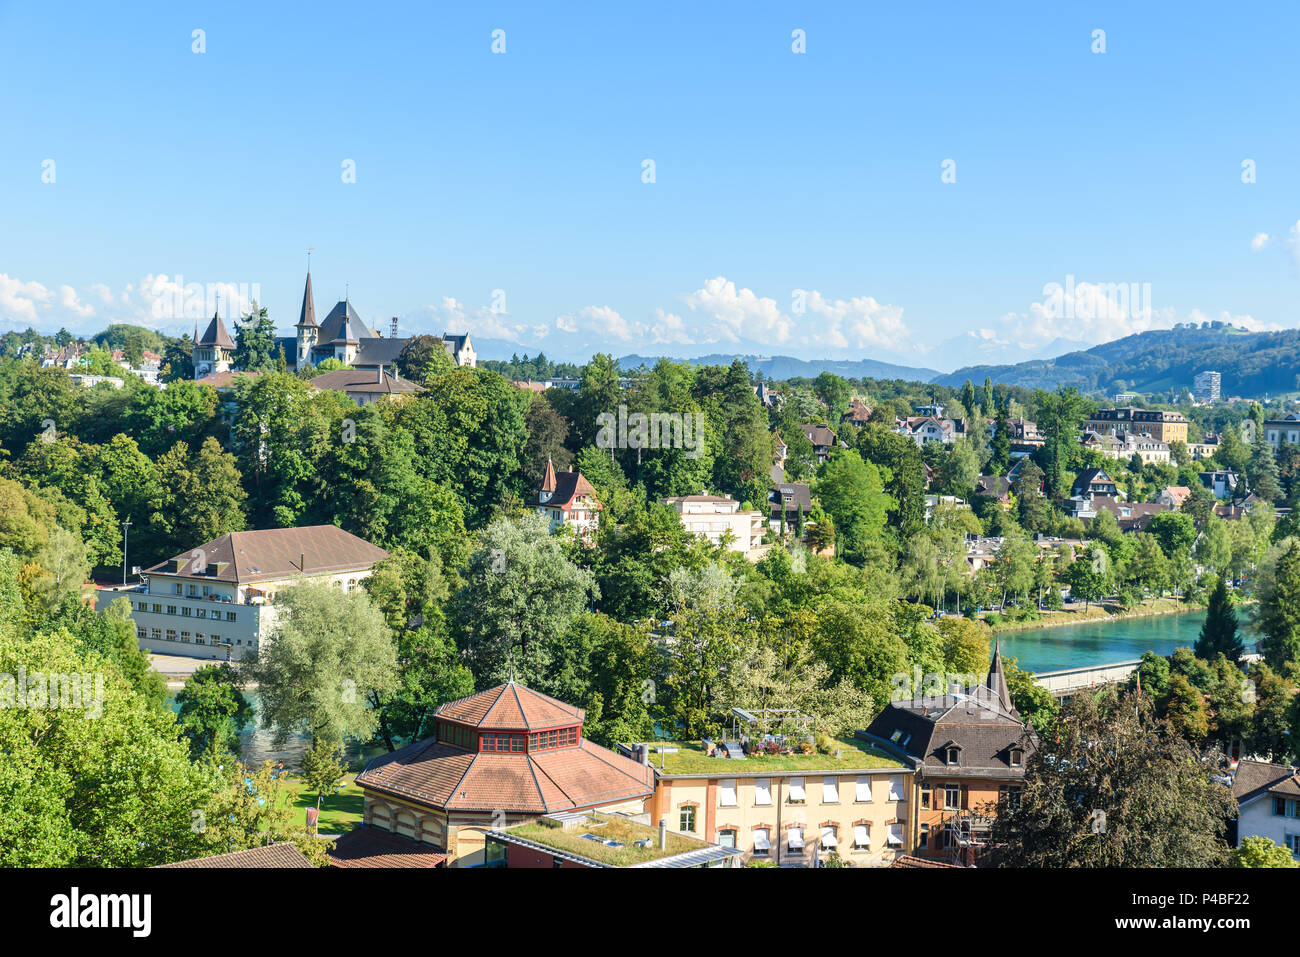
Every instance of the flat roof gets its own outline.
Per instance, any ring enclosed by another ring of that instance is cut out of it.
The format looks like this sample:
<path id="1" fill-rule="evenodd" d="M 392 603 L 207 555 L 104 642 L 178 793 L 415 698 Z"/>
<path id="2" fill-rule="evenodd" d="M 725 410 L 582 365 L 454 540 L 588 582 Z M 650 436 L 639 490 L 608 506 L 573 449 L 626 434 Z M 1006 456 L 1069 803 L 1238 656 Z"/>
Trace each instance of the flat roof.
<path id="1" fill-rule="evenodd" d="M 668 830 L 666 836 L 666 848 L 660 849 L 658 828 L 619 815 L 590 812 L 542 818 L 535 822 L 489 831 L 489 836 L 522 846 L 531 847 L 572 860 L 600 867 L 688 867 L 736 856 L 742 852 Z"/>
<path id="2" fill-rule="evenodd" d="M 755 751 L 743 759 L 709 757 L 700 741 L 670 741 L 645 743 L 650 750 L 649 763 L 661 776 L 722 777 L 764 776 L 772 773 L 905 769 L 904 765 L 880 749 L 860 740 L 845 737 L 833 739 L 833 746 L 840 753 L 786 754 L 768 754 Z M 661 748 L 670 748 L 665 754 Z"/>

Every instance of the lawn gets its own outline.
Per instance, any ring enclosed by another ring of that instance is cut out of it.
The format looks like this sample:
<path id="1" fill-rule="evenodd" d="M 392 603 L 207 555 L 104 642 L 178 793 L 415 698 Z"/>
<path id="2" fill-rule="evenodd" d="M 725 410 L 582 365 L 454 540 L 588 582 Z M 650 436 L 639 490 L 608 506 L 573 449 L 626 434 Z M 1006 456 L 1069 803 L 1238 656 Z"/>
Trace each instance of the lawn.
<path id="1" fill-rule="evenodd" d="M 363 819 L 364 807 L 363 792 L 355 783 L 355 773 L 347 773 L 338 793 L 325 796 L 321 803 L 319 832 L 340 834 L 348 832 Z M 299 822 L 305 822 L 305 809 L 316 806 L 316 795 L 299 778 L 290 778 L 290 785 L 299 791 L 293 806 L 300 809 Z"/>
<path id="2" fill-rule="evenodd" d="M 699 742 L 666 742 L 667 746 L 677 748 L 677 752 L 661 755 L 656 749 L 662 744 L 656 741 L 652 746 L 650 763 L 667 775 L 704 773 L 719 774 L 730 771 L 738 773 L 762 773 L 766 771 L 813 771 L 863 769 L 901 767 L 899 763 L 882 752 L 852 738 L 836 738 L 833 745 L 841 751 L 841 756 L 837 758 L 834 752 L 827 754 L 816 753 L 809 755 L 771 755 L 755 753 L 741 761 L 708 757 Z"/>

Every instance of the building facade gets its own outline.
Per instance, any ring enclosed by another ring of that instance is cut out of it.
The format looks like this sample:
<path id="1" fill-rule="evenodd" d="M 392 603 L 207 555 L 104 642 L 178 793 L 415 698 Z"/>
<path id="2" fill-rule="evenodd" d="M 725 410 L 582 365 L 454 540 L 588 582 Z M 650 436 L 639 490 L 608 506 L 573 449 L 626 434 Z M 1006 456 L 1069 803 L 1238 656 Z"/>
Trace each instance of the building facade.
<path id="1" fill-rule="evenodd" d="M 1300 861 L 1300 768 L 1243 759 L 1238 764 L 1233 780 L 1233 793 L 1238 802 L 1237 845 L 1247 836 L 1264 836 L 1289 849 L 1296 859 Z"/>
<path id="2" fill-rule="evenodd" d="M 660 500 L 676 511 L 683 526 L 688 532 L 707 539 L 712 545 L 726 544 L 729 549 L 750 556 L 761 555 L 764 515 L 756 510 L 740 510 L 740 503 L 727 496 L 716 496 L 701 492 L 702 494 L 667 498 Z"/>
<path id="3" fill-rule="evenodd" d="M 1033 751 L 1034 739 L 1010 699 L 999 651 L 995 649 L 988 674 L 982 686 L 892 702 L 860 736 L 892 753 L 914 771 L 909 804 L 915 811 L 910 818 L 904 850 L 921 857 L 974 865 L 988 842 L 989 833 L 998 808 L 1019 801 L 1026 757 Z"/>
<path id="4" fill-rule="evenodd" d="M 1158 441 L 1168 444 L 1188 441 L 1188 420 L 1178 412 L 1158 410 L 1146 410 L 1130 407 L 1097 410 L 1083 422 L 1083 429 L 1101 434 L 1112 434 L 1119 431 L 1150 435 Z"/>
<path id="5" fill-rule="evenodd" d="M 861 767 L 818 769 L 815 760 L 808 760 L 808 770 L 764 770 L 766 758 L 714 759 L 718 769 L 705 772 L 673 773 L 656 770 L 655 792 L 649 803 L 650 821 L 666 820 L 668 829 L 742 851 L 744 861 L 769 861 L 781 867 L 812 867 L 834 852 L 845 862 L 858 867 L 886 865 L 904 852 L 911 771 L 899 762 L 875 756 Z"/>
<path id="6" fill-rule="evenodd" d="M 1221 394 L 1221 374 L 1216 371 L 1203 371 L 1195 376 L 1193 382 L 1193 396 L 1196 401 L 1202 403 L 1211 403 L 1219 401 Z"/>
<path id="7" fill-rule="evenodd" d="M 100 611 L 117 598 L 128 598 L 141 649 L 162 654 L 235 661 L 257 649 L 276 624 L 275 594 L 305 581 L 329 584 L 348 591 L 358 588 L 376 563 L 388 557 L 388 552 L 332 525 L 310 527 L 233 532 L 145 570 L 141 585 L 99 590 L 95 604 Z"/>
<path id="8" fill-rule="evenodd" d="M 552 532 L 562 527 L 570 529 L 585 541 L 591 541 L 597 531 L 600 512 L 602 508 L 594 489 L 582 473 L 571 469 L 557 473 L 549 457 L 541 488 L 529 504 L 549 520 Z"/>

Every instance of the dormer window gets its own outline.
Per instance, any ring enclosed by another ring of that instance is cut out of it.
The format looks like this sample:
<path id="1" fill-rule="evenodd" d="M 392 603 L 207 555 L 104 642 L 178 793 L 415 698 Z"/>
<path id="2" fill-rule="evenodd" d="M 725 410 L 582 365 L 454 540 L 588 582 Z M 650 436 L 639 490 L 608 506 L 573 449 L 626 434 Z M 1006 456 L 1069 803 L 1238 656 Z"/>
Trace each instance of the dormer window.
<path id="1" fill-rule="evenodd" d="M 960 752 L 961 748 L 954 743 L 950 742 L 941 749 L 945 764 L 954 766 L 959 764 Z"/>
<path id="2" fill-rule="evenodd" d="M 1023 767 L 1023 750 L 1018 747 L 1012 747 L 1009 752 L 1009 762 L 1012 767 Z"/>

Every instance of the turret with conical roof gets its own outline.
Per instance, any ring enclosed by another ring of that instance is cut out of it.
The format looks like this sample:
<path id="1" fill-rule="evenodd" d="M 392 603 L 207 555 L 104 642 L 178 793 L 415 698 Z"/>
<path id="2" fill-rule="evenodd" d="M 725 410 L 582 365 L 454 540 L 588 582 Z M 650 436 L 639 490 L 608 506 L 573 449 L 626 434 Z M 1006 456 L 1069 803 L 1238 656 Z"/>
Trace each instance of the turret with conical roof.
<path id="1" fill-rule="evenodd" d="M 219 372 L 229 371 L 235 345 L 220 317 L 219 312 L 215 312 L 203 335 L 196 338 L 192 352 L 194 375 L 196 379 Z"/>

